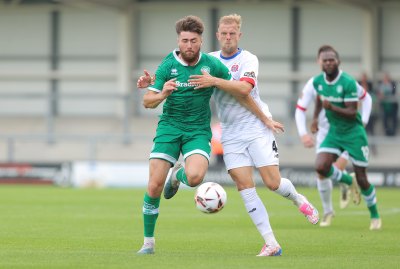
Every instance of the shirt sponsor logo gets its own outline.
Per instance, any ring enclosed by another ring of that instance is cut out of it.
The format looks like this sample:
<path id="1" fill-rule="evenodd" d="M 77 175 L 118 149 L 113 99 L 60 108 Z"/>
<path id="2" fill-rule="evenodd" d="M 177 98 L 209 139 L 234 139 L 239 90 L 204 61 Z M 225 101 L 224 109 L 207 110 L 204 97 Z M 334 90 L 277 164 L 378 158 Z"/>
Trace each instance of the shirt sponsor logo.
<path id="1" fill-rule="evenodd" d="M 343 91 L 343 86 L 342 85 L 338 85 L 336 89 L 337 93 L 341 94 Z"/>
<path id="2" fill-rule="evenodd" d="M 249 72 L 245 72 L 243 76 L 246 77 L 252 78 L 255 79 L 256 77 L 255 72 L 253 71 Z"/>
<path id="3" fill-rule="evenodd" d="M 185 88 L 194 87 L 198 86 L 198 84 L 186 82 L 174 81 L 176 82 L 176 86 L 179 87 Z"/>
<path id="4" fill-rule="evenodd" d="M 323 86 L 322 85 L 318 85 L 318 91 L 322 91 L 323 90 Z"/>
<path id="5" fill-rule="evenodd" d="M 327 96 L 321 96 L 321 100 L 323 101 L 324 100 L 328 100 L 330 102 L 342 102 L 345 100 L 341 97 Z"/>

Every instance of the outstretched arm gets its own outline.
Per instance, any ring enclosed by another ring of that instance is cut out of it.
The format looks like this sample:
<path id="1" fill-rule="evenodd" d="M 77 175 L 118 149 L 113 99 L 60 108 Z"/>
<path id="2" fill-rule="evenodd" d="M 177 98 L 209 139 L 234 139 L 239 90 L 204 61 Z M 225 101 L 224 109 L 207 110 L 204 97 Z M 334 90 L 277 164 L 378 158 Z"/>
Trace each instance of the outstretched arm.
<path id="1" fill-rule="evenodd" d="M 176 78 L 170 80 L 165 83 L 161 92 L 157 92 L 149 90 L 143 97 L 143 106 L 146 108 L 155 108 L 162 102 L 170 95 L 171 95 L 174 90 L 176 90 L 176 84 L 175 82 Z"/>
<path id="2" fill-rule="evenodd" d="M 306 115 L 305 111 L 299 108 L 296 108 L 295 115 L 295 120 L 299 135 L 303 144 L 305 148 L 310 148 L 314 147 L 315 144 L 313 135 L 312 135 L 307 132 L 306 123 Z"/>
<path id="3" fill-rule="evenodd" d="M 243 97 L 248 96 L 252 89 L 253 89 L 253 85 L 245 81 L 226 80 L 224 79 L 215 77 L 204 71 L 202 71 L 202 75 L 191 75 L 188 82 L 194 84 L 195 86 L 194 90 L 211 87 L 215 87 L 228 93 L 236 97 Z"/>
<path id="4" fill-rule="evenodd" d="M 316 133 L 318 130 L 318 117 L 322 109 L 322 102 L 319 96 L 319 94 L 316 98 L 314 111 L 312 123 L 310 128 L 312 133 Z"/>
<path id="5" fill-rule="evenodd" d="M 269 128 L 273 131 L 276 132 L 284 131 L 284 126 L 280 123 L 268 118 L 254 100 L 249 94 L 253 88 L 253 85 L 245 81 L 227 80 L 211 76 L 208 72 L 202 71 L 202 75 L 192 75 L 188 81 L 194 85 L 196 85 L 194 89 L 199 89 L 211 87 L 215 87 L 228 93 L 232 95 L 240 104 L 251 112 L 256 116 Z"/>
<path id="6" fill-rule="evenodd" d="M 284 132 L 284 125 L 271 119 L 266 116 L 265 114 L 250 95 L 248 95 L 244 97 L 236 97 L 235 95 L 235 98 L 242 106 L 246 108 L 256 116 L 269 128 L 275 133 Z"/>

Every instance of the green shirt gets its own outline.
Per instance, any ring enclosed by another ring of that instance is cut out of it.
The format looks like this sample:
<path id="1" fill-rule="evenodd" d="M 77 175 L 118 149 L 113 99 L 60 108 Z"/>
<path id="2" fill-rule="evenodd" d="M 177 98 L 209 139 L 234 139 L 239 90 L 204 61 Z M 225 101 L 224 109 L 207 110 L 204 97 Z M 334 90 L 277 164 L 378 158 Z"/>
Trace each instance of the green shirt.
<path id="1" fill-rule="evenodd" d="M 357 92 L 356 81 L 348 74 L 344 72 L 340 71 L 338 76 L 333 82 L 328 82 L 325 78 L 325 73 L 322 73 L 314 77 L 313 81 L 313 85 L 321 99 L 322 100 L 328 100 L 333 105 L 344 108 L 345 106 L 345 102 L 358 102 L 358 97 Z M 350 132 L 359 126 L 363 127 L 361 116 L 358 112 L 356 118 L 352 119 L 344 117 L 335 112 L 331 110 L 325 110 L 326 116 L 330 125 L 330 130 L 335 131 L 339 133 L 346 133 Z"/>
<path id="2" fill-rule="evenodd" d="M 227 67 L 216 58 L 207 54 L 200 53 L 200 57 L 197 63 L 193 66 L 189 66 L 180 59 L 177 54 L 179 51 L 175 50 L 167 55 L 159 66 L 155 74 L 156 78 L 154 85 L 147 89 L 161 93 L 164 83 L 173 78 L 176 78 L 177 88 L 171 95 L 167 97 L 163 107 L 163 112 L 161 116 L 161 121 L 167 121 L 167 123 L 185 130 L 193 130 L 210 126 L 211 114 L 209 101 L 215 87 L 194 90 L 194 86 L 187 82 L 191 75 L 201 75 L 203 70 L 208 72 L 212 76 L 228 80 L 232 77 Z"/>

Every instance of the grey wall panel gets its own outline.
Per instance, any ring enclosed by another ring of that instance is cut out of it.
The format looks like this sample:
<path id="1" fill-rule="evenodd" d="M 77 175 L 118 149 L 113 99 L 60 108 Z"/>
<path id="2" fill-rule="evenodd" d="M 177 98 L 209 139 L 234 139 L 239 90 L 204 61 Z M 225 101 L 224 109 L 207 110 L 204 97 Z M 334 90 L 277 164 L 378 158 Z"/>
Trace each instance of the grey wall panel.
<path id="1" fill-rule="evenodd" d="M 211 51 L 210 30 L 210 17 L 209 10 L 205 7 L 196 9 L 195 11 L 188 6 L 185 6 L 181 8 L 171 9 L 166 12 L 165 9 L 157 8 L 150 10 L 144 10 L 140 12 L 139 19 L 139 23 L 140 27 L 139 32 L 139 59 L 146 59 L 146 57 L 152 57 L 156 56 L 161 59 L 174 49 L 177 48 L 177 35 L 175 29 L 175 25 L 176 21 L 187 15 L 192 15 L 199 16 L 203 21 L 205 25 L 205 30 L 203 34 L 203 40 L 202 51 L 207 52 Z"/>
<path id="2" fill-rule="evenodd" d="M 317 50 L 322 45 L 329 44 L 335 47 L 342 56 L 353 56 L 361 57 L 363 25 L 363 14 L 361 10 L 347 6 L 340 7 L 321 5 L 304 5 L 301 9 L 301 41 L 300 52 L 302 56 L 311 57 L 316 57 Z"/>
<path id="3" fill-rule="evenodd" d="M 62 57 L 69 56 L 77 56 L 81 55 L 86 56 L 116 56 L 118 47 L 118 28 L 117 24 L 118 20 L 118 13 L 114 12 L 94 9 L 90 11 L 82 11 L 76 10 L 72 12 L 62 12 L 60 17 L 61 23 L 61 37 L 60 53 Z"/>
<path id="4" fill-rule="evenodd" d="M 110 11 L 93 9 L 95 10 L 88 10 L 69 12 L 63 12 L 61 15 L 61 21 L 60 70 L 71 73 L 89 73 L 104 72 L 110 75 L 118 69 L 117 55 L 119 39 L 118 24 L 118 13 Z M 60 115 L 85 115 L 94 116 L 98 115 L 111 116 L 115 115 L 117 106 L 122 103 L 118 100 L 113 98 L 95 98 L 103 93 L 113 94 L 117 92 L 117 84 L 115 78 L 102 78 L 100 74 L 98 78 L 83 80 L 62 80 L 59 87 L 61 94 L 71 94 L 78 93 L 82 94 L 93 95 L 93 98 L 68 98 L 60 100 Z"/>
<path id="5" fill-rule="evenodd" d="M 102 97 L 102 94 L 106 94 L 110 95 L 115 93 L 116 84 L 115 81 L 107 81 L 100 80 L 96 81 L 60 81 L 60 94 L 68 96 L 69 95 L 84 95 L 84 97 L 76 98 L 67 97 L 60 100 L 60 114 L 66 116 L 77 116 L 81 115 L 96 116 L 113 116 L 120 101 L 116 98 Z"/>
<path id="6" fill-rule="evenodd" d="M 0 56 L 16 56 L 20 58 L 23 56 L 38 56 L 45 57 L 49 55 L 50 37 L 49 38 L 50 24 L 50 17 L 48 13 L 44 11 L 42 12 L 27 12 L 9 11 L 0 13 Z"/>
<path id="7" fill-rule="evenodd" d="M 50 84 L 46 81 L 28 80 L 19 81 L 13 80 L 6 80 L 4 81 L 0 81 L 0 94 L 5 94 L 0 100 L 0 117 L 13 116 L 45 116 L 48 109 L 48 102 L 46 98 L 45 93 L 47 93 Z M 13 97 L 5 97 L 8 96 L 15 96 L 19 95 L 22 96 L 17 98 Z"/>
<path id="8" fill-rule="evenodd" d="M 382 15 L 383 31 L 382 35 L 383 57 L 395 57 L 400 58 L 400 28 L 399 30 L 400 24 L 400 8 L 382 8 Z"/>

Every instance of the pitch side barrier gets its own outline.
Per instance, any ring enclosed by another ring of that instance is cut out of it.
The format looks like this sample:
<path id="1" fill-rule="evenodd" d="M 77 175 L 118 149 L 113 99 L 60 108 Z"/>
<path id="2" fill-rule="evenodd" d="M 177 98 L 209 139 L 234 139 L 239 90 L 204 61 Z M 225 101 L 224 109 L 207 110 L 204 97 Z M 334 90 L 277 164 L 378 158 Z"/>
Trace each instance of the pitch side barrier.
<path id="1" fill-rule="evenodd" d="M 289 178 L 295 186 L 303 186 L 316 187 L 316 174 L 313 167 L 298 166 L 280 166 L 281 176 L 285 178 Z M 375 167 L 368 167 L 368 178 L 370 182 L 376 186 L 395 187 L 400 187 L 400 167 L 387 167 L 383 168 Z M 234 184 L 224 166 L 211 166 L 206 174 L 205 181 L 211 181 L 216 182 L 222 185 L 232 185 Z M 260 175 L 257 170 L 255 170 L 253 176 L 257 185 L 262 185 L 263 183 Z M 347 172 L 351 172 L 350 168 Z"/>
<path id="2" fill-rule="evenodd" d="M 0 163 L 0 184 L 36 184 L 43 185 L 52 184 L 65 187 L 131 187 L 146 187 L 148 180 L 148 162 L 101 162 L 81 161 L 79 162 L 51 163 Z M 312 166 L 287 166 L 281 165 L 280 169 L 282 177 L 288 178 L 297 186 L 303 186 L 316 187 L 316 175 Z M 369 181 L 376 186 L 395 187 L 400 187 L 400 167 L 370 167 L 368 170 Z M 227 186 L 234 184 L 223 165 L 211 165 L 205 177 L 205 182 L 212 181 Z M 254 170 L 254 178 L 257 185 L 264 185 L 257 170 Z"/>
<path id="3" fill-rule="evenodd" d="M 70 176 L 70 163 L 38 163 L 16 162 L 12 162 L 8 163 L 0 163 L 0 184 L 21 184 L 44 185 L 54 185 L 52 184 L 62 185 L 63 182 L 67 181 Z"/>

